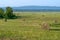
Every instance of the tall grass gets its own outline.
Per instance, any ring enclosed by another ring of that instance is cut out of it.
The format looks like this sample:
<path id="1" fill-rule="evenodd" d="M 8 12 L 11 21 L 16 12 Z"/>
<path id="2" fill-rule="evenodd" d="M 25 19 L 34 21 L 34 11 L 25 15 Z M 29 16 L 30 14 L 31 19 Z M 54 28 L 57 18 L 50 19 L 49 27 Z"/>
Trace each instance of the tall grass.
<path id="1" fill-rule="evenodd" d="M 60 21 L 60 13 L 59 15 L 60 12 L 19 12 L 14 14 L 20 18 L 14 19 L 8 19 L 8 21 L 6 22 L 4 22 L 4 19 L 0 19 L 0 40 L 60 40 L 60 31 L 51 30 L 49 31 L 41 29 L 41 23 L 44 21 L 50 24 L 53 24 L 50 26 L 48 26 L 52 28 L 56 27 L 52 25 L 54 25 L 54 20 L 57 19 L 60 23 L 59 19 Z M 44 15 L 44 17 L 41 16 Z M 57 26 L 56 28 L 58 28 Z M 56 15 L 56 13 L 57 13 L 57 14 Z M 60 27 L 59 26 L 59 28 L 60 28 Z"/>

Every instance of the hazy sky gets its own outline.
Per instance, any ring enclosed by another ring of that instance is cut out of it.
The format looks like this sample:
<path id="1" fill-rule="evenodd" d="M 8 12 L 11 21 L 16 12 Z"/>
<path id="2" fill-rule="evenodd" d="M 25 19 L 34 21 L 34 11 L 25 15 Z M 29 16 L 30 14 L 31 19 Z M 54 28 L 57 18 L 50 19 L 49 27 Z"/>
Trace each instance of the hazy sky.
<path id="1" fill-rule="evenodd" d="M 0 0 L 0 7 L 9 6 L 14 6 L 12 7 L 17 6 L 15 7 L 20 6 L 26 6 L 31 5 L 44 6 L 60 6 L 60 0 Z"/>

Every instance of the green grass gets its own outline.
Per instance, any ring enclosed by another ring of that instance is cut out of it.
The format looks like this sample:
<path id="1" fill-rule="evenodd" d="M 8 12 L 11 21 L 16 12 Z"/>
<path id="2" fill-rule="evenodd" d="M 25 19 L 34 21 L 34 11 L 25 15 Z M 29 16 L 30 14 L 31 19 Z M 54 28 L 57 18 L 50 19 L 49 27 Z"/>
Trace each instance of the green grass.
<path id="1" fill-rule="evenodd" d="M 16 12 L 15 15 L 20 17 L 17 19 L 8 19 L 8 21 L 6 22 L 4 22 L 4 19 L 0 19 L 0 40 L 60 40 L 60 31 L 53 30 L 49 30 L 51 31 L 41 29 L 41 25 L 40 24 L 45 21 L 45 22 L 49 22 L 48 23 L 53 25 L 53 26 L 49 26 L 52 28 L 56 28 L 54 29 L 58 28 L 57 29 L 60 28 L 60 27 L 57 27 L 59 25 L 55 25 L 54 27 L 54 22 L 55 19 L 57 19 L 59 24 L 60 22 L 60 12 Z M 41 15 L 46 15 L 44 17 Z"/>

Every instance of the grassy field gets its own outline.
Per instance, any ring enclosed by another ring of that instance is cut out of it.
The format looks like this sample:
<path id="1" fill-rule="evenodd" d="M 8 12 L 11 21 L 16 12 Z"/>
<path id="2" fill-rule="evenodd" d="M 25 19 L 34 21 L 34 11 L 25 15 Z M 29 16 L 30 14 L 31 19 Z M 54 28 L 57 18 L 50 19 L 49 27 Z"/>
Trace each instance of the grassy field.
<path id="1" fill-rule="evenodd" d="M 59 24 L 60 22 L 60 12 L 15 12 L 15 15 L 19 17 L 16 19 L 8 19 L 8 21 L 6 22 L 4 22 L 4 19 L 0 19 L 0 40 L 60 40 L 60 30 L 48 30 L 50 31 L 42 29 L 41 28 L 41 24 L 42 22 L 46 22 L 53 25 L 54 26 L 50 26 L 50 28 L 54 29 L 52 28 L 59 29 L 60 27 L 60 25 L 54 25 L 54 20 L 56 20 L 57 18 Z"/>

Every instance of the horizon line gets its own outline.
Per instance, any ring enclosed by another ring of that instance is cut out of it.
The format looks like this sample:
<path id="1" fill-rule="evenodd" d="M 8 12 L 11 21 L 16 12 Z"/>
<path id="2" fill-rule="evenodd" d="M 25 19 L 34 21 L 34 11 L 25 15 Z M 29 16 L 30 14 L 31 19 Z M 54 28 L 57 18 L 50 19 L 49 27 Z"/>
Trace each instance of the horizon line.
<path id="1" fill-rule="evenodd" d="M 30 6 L 41 6 L 39 5 L 25 5 L 23 6 L 0 6 L 1 7 L 19 7 Z M 45 6 L 48 7 L 60 7 L 60 6 Z"/>

